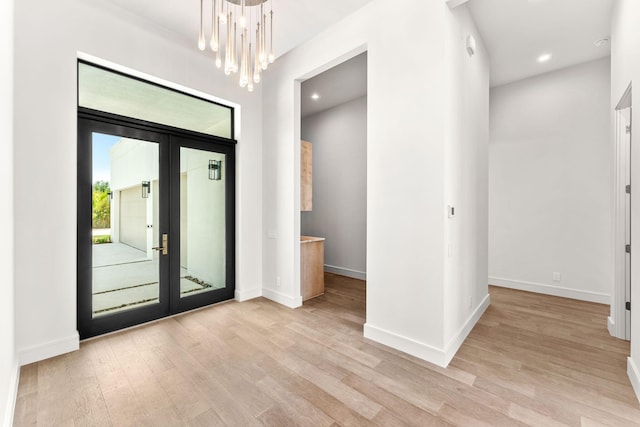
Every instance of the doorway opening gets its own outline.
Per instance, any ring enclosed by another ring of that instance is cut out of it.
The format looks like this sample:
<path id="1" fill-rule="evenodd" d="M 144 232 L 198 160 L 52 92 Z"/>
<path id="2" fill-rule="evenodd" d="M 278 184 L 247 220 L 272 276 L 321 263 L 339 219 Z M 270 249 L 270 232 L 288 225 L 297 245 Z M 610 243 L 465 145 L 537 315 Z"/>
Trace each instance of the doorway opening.
<path id="1" fill-rule="evenodd" d="M 302 82 L 301 89 L 300 153 L 301 199 L 300 235 L 301 295 L 304 302 L 325 292 L 325 282 L 329 288 L 341 287 L 346 292 L 366 292 L 367 183 L 367 53 L 363 52 Z M 365 314 L 362 306 L 363 324 Z"/>
<path id="2" fill-rule="evenodd" d="M 631 216 L 631 200 L 632 196 L 631 177 L 632 165 L 631 161 L 632 143 L 632 87 L 630 83 L 615 109 L 616 173 L 615 185 L 616 205 L 616 216 L 615 220 L 616 234 L 615 261 L 616 259 L 614 300 L 609 324 L 610 334 L 622 339 L 630 340 L 631 334 L 631 229 L 632 225 Z"/>
<path id="3" fill-rule="evenodd" d="M 232 135 L 233 109 L 215 104 L 126 76 L 81 62 L 79 67 L 78 146 L 78 238 L 77 242 L 78 276 L 78 329 L 82 339 L 233 298 L 235 289 L 235 183 L 235 141 L 218 134 Z M 210 116 L 217 114 L 219 121 L 205 129 L 196 128 L 203 122 L 190 123 L 183 112 L 190 109 L 196 115 Z M 175 115 L 170 112 L 179 104 L 181 111 Z"/>

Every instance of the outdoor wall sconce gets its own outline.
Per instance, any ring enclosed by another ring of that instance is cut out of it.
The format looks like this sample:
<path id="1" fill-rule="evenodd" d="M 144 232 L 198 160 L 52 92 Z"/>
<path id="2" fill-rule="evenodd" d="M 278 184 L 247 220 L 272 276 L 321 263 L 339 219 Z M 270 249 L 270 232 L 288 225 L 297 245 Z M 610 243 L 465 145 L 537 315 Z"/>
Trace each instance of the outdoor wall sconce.
<path id="1" fill-rule="evenodd" d="M 113 195 L 112 191 L 109 191 L 107 194 L 110 201 L 113 199 Z"/>
<path id="2" fill-rule="evenodd" d="M 209 160 L 208 171 L 208 176 L 209 180 L 221 180 L 221 176 L 222 162 L 221 160 Z"/>
<path id="3" fill-rule="evenodd" d="M 150 193 L 151 193 L 151 186 L 149 181 L 142 181 L 142 198 L 148 198 Z"/>

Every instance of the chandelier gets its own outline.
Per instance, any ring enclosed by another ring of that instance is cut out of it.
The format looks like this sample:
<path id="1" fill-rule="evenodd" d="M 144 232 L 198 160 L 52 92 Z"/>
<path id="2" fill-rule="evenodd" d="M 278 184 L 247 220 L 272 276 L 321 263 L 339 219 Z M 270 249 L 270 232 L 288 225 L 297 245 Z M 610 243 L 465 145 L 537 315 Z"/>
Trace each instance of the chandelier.
<path id="1" fill-rule="evenodd" d="M 273 45 L 273 15 L 272 4 L 269 5 L 269 12 L 266 11 L 266 2 L 271 4 L 272 0 L 211 0 L 211 32 L 209 46 L 215 54 L 215 63 L 217 68 L 224 69 L 224 74 L 229 75 L 239 73 L 239 83 L 242 88 L 246 87 L 251 93 L 254 89 L 254 84 L 259 84 L 261 80 L 261 73 L 268 68 L 269 63 L 273 63 L 275 59 Z M 203 52 L 206 48 L 205 19 L 204 0 L 200 0 L 200 26 L 198 46 Z"/>

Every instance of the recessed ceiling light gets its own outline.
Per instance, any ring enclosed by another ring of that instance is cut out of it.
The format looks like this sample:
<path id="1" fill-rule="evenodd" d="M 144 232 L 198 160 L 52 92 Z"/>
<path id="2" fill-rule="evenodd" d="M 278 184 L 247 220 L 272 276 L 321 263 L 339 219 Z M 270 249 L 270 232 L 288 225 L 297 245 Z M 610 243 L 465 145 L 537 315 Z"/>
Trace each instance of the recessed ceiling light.
<path id="1" fill-rule="evenodd" d="M 607 37 L 594 41 L 594 45 L 598 47 L 602 47 L 607 45 L 609 42 L 609 38 L 605 38 Z"/>
<path id="2" fill-rule="evenodd" d="M 543 63 L 549 61 L 552 57 L 552 55 L 548 53 L 540 55 L 537 59 L 538 62 Z"/>
<path id="3" fill-rule="evenodd" d="M 314 92 L 311 96 L 311 99 L 316 100 L 318 100 L 320 98 L 319 94 L 315 93 Z"/>

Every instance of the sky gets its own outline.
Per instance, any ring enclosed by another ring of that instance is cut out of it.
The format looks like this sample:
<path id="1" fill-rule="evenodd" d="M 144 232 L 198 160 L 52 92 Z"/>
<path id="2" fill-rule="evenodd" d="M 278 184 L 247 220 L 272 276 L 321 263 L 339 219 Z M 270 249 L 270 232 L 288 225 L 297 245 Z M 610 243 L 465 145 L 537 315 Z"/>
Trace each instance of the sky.
<path id="1" fill-rule="evenodd" d="M 110 182 L 110 160 L 109 151 L 112 146 L 122 138 L 122 137 L 97 133 L 93 133 L 92 163 L 93 171 L 93 182 L 101 180 Z"/>

